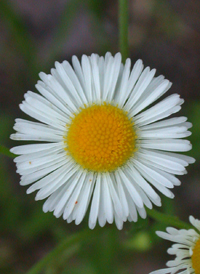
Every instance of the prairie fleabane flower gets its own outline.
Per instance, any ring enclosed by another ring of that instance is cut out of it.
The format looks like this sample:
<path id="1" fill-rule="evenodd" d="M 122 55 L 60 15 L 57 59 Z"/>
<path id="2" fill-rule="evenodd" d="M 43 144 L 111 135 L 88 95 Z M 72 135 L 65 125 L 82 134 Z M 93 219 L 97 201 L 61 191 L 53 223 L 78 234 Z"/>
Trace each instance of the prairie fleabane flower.
<path id="1" fill-rule="evenodd" d="M 162 76 L 154 77 L 156 70 L 148 67 L 143 70 L 142 60 L 137 61 L 131 71 L 131 62 L 128 58 L 124 66 L 121 62 L 121 54 L 117 53 L 114 57 L 108 52 L 104 58 L 92 53 L 91 57 L 83 56 L 80 64 L 76 56 L 72 58 L 72 67 L 66 60 L 61 64 L 57 62 L 49 75 L 40 72 L 40 79 L 36 86 L 41 95 L 28 91 L 25 95 L 25 99 L 20 106 L 21 110 L 40 122 L 33 122 L 17 118 L 14 128 L 17 132 L 11 135 L 11 139 L 18 140 L 39 141 L 39 144 L 21 145 L 10 150 L 20 156 L 15 159 L 17 166 L 17 171 L 21 176 L 20 185 L 32 185 L 28 188 L 27 194 L 39 189 L 35 200 L 47 199 L 43 207 L 44 212 L 53 211 L 56 217 L 62 216 L 69 222 L 75 220 L 75 224 L 80 224 L 90 204 L 89 227 L 94 228 L 98 219 L 100 226 L 104 226 L 106 222 L 112 223 L 114 219 L 117 226 L 120 230 L 126 220 L 137 221 L 137 211 L 143 219 L 147 216 L 144 205 L 151 209 L 153 204 L 160 206 L 161 202 L 155 188 L 168 197 L 175 197 L 169 189 L 181 183 L 174 175 L 181 175 L 186 173 L 185 167 L 194 161 L 193 158 L 173 153 L 191 150 L 191 145 L 189 141 L 180 139 L 191 135 L 188 130 L 191 126 L 186 117 L 163 119 L 180 110 L 183 101 L 178 94 L 171 95 L 155 105 L 145 109 L 159 98 L 171 87 L 171 83 Z"/>
<path id="2" fill-rule="evenodd" d="M 191 216 L 189 218 L 190 222 L 197 230 L 191 229 L 187 230 L 181 228 L 180 230 L 170 227 L 167 228 L 167 233 L 158 231 L 157 235 L 162 238 L 174 242 L 171 248 L 168 249 L 168 253 L 171 255 L 175 255 L 177 257 L 173 260 L 168 262 L 167 263 L 168 268 L 163 269 L 151 272 L 151 274 L 162 274 L 173 273 L 196 274 L 200 274 L 200 234 L 196 230 L 200 231 L 200 221 Z"/>

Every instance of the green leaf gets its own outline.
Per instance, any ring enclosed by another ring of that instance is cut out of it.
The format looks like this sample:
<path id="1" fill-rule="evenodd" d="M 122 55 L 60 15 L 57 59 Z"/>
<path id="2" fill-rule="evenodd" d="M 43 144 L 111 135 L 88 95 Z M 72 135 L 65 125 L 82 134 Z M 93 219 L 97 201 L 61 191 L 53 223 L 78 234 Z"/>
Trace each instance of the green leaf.
<path id="1" fill-rule="evenodd" d="M 0 154 L 2 154 L 11 158 L 14 158 L 16 156 L 14 154 L 9 151 L 9 149 L 4 146 L 0 145 Z"/>
<path id="2" fill-rule="evenodd" d="M 155 220 L 165 224 L 169 226 L 173 226 L 182 229 L 191 229 L 192 227 L 192 225 L 188 223 L 186 223 L 180 220 L 179 219 L 178 217 L 170 215 L 163 213 L 160 212 L 154 209 L 150 209 L 146 208 L 147 214 L 152 218 Z"/>

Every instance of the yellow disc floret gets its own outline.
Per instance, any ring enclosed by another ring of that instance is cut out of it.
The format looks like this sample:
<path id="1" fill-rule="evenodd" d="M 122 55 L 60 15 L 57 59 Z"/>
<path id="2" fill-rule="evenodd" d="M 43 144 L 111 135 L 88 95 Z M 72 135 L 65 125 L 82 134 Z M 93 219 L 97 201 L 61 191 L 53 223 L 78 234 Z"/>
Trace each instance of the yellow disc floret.
<path id="1" fill-rule="evenodd" d="M 136 136 L 133 125 L 133 121 L 129 118 L 124 110 L 110 104 L 104 103 L 100 105 L 94 105 L 81 109 L 81 111 L 73 117 L 66 137 L 65 136 L 66 149 L 70 155 L 74 158 L 74 160 L 84 168 L 92 171 L 101 172 L 112 171 L 125 164 L 127 161 L 133 154 L 135 150 L 135 142 Z"/>
<path id="2" fill-rule="evenodd" d="M 200 237 L 197 241 L 193 250 L 192 261 L 192 266 L 195 271 L 195 274 L 200 274 Z"/>

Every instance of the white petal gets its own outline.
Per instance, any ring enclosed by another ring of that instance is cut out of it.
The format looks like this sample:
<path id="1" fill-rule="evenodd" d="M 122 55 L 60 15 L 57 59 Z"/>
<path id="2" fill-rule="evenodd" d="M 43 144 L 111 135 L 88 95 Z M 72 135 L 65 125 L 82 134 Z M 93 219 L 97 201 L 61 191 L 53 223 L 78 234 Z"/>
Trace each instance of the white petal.
<path id="1" fill-rule="evenodd" d="M 68 161 L 62 161 L 62 160 L 55 163 L 50 164 L 45 168 L 43 168 L 39 170 L 31 172 L 25 175 L 22 175 L 21 178 L 20 185 L 28 185 L 42 178 L 46 175 L 47 175 L 57 169 L 68 163 Z"/>
<path id="2" fill-rule="evenodd" d="M 142 208 L 144 206 L 143 203 L 143 202 L 140 196 L 135 187 L 126 175 L 125 172 L 126 171 L 118 170 L 118 174 L 121 178 L 121 179 L 123 182 L 123 184 L 126 188 L 134 202 L 138 207 Z"/>
<path id="3" fill-rule="evenodd" d="M 169 116 L 170 115 L 177 112 L 181 109 L 180 105 L 184 102 L 180 97 L 178 94 L 172 94 L 160 102 L 156 104 L 156 105 L 145 111 L 144 111 L 136 116 L 135 117 L 134 119 L 136 124 L 140 126 L 146 125 L 162 119 Z"/>
<path id="4" fill-rule="evenodd" d="M 20 154 L 24 155 L 22 154 L 36 153 L 42 151 L 54 149 L 54 148 L 62 146 L 61 145 L 61 143 L 52 143 L 48 144 L 37 144 L 23 145 L 15 147 L 9 150 L 12 152 L 12 153 L 20 155 Z"/>
<path id="5" fill-rule="evenodd" d="M 35 198 L 35 200 L 41 200 L 47 197 L 57 190 L 57 189 L 63 185 L 75 174 L 76 174 L 78 167 L 76 166 L 69 170 L 68 171 L 68 172 L 64 169 L 63 173 L 59 174 L 56 179 L 55 177 L 53 181 L 51 178 L 52 182 L 51 184 L 50 181 L 47 185 L 43 185 L 42 189 L 39 190 Z"/>
<path id="6" fill-rule="evenodd" d="M 185 117 L 174 117 L 176 118 L 171 118 L 160 121 L 149 125 L 141 126 L 142 130 L 150 130 L 158 128 L 162 128 L 170 126 L 174 126 L 179 125 L 187 121 L 187 118 Z"/>
<path id="7" fill-rule="evenodd" d="M 100 201 L 99 208 L 98 221 L 100 226 L 103 227 L 106 223 L 106 218 L 104 210 L 104 200 L 105 196 L 104 198 L 103 184 L 101 184 L 100 187 Z"/>
<path id="8" fill-rule="evenodd" d="M 74 70 L 79 81 L 81 86 L 81 88 L 83 91 L 87 101 L 88 103 L 88 94 L 86 92 L 85 85 L 85 81 L 82 69 L 78 59 L 76 56 L 72 56 L 72 62 L 74 69 Z"/>
<path id="9" fill-rule="evenodd" d="M 100 199 L 101 180 L 101 174 L 98 174 L 94 190 L 91 206 L 89 218 L 89 226 L 92 230 L 95 227 L 97 219 L 99 213 Z"/>
<path id="10" fill-rule="evenodd" d="M 88 174 L 85 180 L 83 188 L 79 196 L 79 199 L 77 205 L 72 214 L 72 218 L 75 220 L 75 224 L 77 225 L 80 224 L 80 223 L 85 215 L 87 208 L 89 204 L 91 195 L 93 190 L 95 179 L 96 181 L 96 177 L 91 173 L 92 174 Z"/>
<path id="11" fill-rule="evenodd" d="M 78 173 L 75 179 L 77 182 L 72 194 L 66 204 L 64 208 L 63 217 L 63 219 L 68 219 L 68 218 L 76 206 L 79 201 L 79 196 L 82 189 L 83 185 L 85 181 L 86 173 L 81 171 L 80 171 L 79 175 Z M 80 175 L 81 175 L 81 177 L 77 176 Z"/>
<path id="12" fill-rule="evenodd" d="M 110 193 L 108 186 L 108 181 L 107 174 L 103 174 L 102 179 L 102 186 L 104 199 L 103 197 L 104 204 L 103 205 L 104 209 L 104 213 L 107 221 L 109 223 L 113 223 L 113 206 Z"/>
<path id="13" fill-rule="evenodd" d="M 148 86 L 152 80 L 155 74 L 156 70 L 154 69 L 150 71 L 150 69 L 148 66 L 142 73 L 138 80 L 138 81 L 132 92 L 132 94 L 127 101 L 125 105 L 125 109 L 129 111 L 136 102 L 138 99 Z"/>
<path id="14" fill-rule="evenodd" d="M 121 203 L 116 191 L 114 183 L 111 178 L 109 174 L 108 175 L 108 185 L 111 196 L 112 202 L 113 202 L 113 206 L 117 216 L 120 218 L 118 219 L 123 219 L 123 212 Z"/>
<path id="15" fill-rule="evenodd" d="M 167 139 L 163 139 L 161 140 L 142 140 L 141 144 L 140 145 L 142 148 L 155 149 L 170 151 L 174 151 L 183 152 L 191 150 L 192 147 L 189 141 L 187 140 L 181 140 Z"/>
<path id="16" fill-rule="evenodd" d="M 122 185 L 121 180 L 117 172 L 115 172 L 114 177 L 116 181 L 118 192 L 119 198 L 122 205 L 123 213 L 123 215 L 127 218 L 129 214 L 129 209 L 126 196 Z"/>
<path id="17" fill-rule="evenodd" d="M 166 188 L 164 184 L 165 184 L 166 181 L 168 186 L 168 182 L 165 177 L 160 174 L 154 170 L 149 168 L 146 166 L 145 166 L 139 162 L 135 160 L 134 161 L 135 165 L 138 170 L 145 179 L 147 180 L 153 185 L 162 193 L 166 196 L 170 198 L 172 198 L 174 197 L 173 193 Z M 161 182 L 160 180 L 161 178 Z"/>
<path id="18" fill-rule="evenodd" d="M 123 105 L 123 101 L 122 98 L 126 96 L 127 96 L 126 91 L 127 91 L 128 81 L 128 80 L 130 73 L 131 60 L 128 58 L 126 61 L 123 71 L 123 73 L 121 77 L 121 81 L 119 85 L 117 93 L 118 95 L 119 96 L 115 97 L 116 102 L 119 106 L 120 107 L 124 106 Z"/>
<path id="19" fill-rule="evenodd" d="M 147 90 L 143 96 L 141 96 L 137 103 L 130 112 L 130 116 L 134 116 L 146 107 L 148 106 L 160 97 L 171 87 L 171 83 L 167 80 L 163 80 L 159 85 L 154 85 L 154 81 L 152 81 L 152 82 L 147 89 Z"/>
<path id="20" fill-rule="evenodd" d="M 82 68 L 83 75 L 85 84 L 85 92 L 87 95 L 88 100 L 89 98 L 89 102 L 91 102 L 92 103 L 95 98 L 94 98 L 92 90 L 92 77 L 91 66 L 89 60 L 89 58 L 85 55 L 83 55 L 81 60 Z"/>
<path id="21" fill-rule="evenodd" d="M 131 93 L 132 91 L 134 96 L 135 90 L 133 93 L 133 90 L 136 83 L 143 69 L 143 64 L 142 60 L 138 60 L 134 65 L 129 78 L 128 81 L 127 90 L 125 91 L 123 91 L 121 98 L 118 100 L 121 107 L 122 106 L 123 106 L 128 98 L 130 93 Z"/>
<path id="22" fill-rule="evenodd" d="M 109 91 L 107 95 L 107 100 L 109 101 L 113 101 L 114 95 L 115 97 L 116 89 L 117 81 L 119 80 L 119 76 L 121 63 L 121 54 L 119 53 L 117 53 L 114 58 L 113 69 L 112 67 L 112 72 L 110 72 L 111 82 Z M 120 92 L 119 90 L 118 92 Z"/>

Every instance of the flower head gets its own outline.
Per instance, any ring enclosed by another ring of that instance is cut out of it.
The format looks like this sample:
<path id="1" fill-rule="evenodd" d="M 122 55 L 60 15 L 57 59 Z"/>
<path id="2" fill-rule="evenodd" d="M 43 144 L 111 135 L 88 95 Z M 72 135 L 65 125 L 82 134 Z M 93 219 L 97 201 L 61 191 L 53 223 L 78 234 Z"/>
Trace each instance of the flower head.
<path id="1" fill-rule="evenodd" d="M 191 126 L 186 117 L 163 119 L 180 110 L 183 101 L 178 94 L 171 95 L 153 106 L 148 107 L 162 96 L 171 87 L 171 83 L 162 76 L 155 77 L 156 70 L 148 67 L 143 70 L 143 64 L 141 60 L 137 61 L 131 71 L 131 62 L 128 58 L 124 66 L 121 62 L 121 54 L 112 55 L 108 53 L 103 57 L 93 54 L 89 57 L 83 55 L 81 62 L 73 55 L 72 66 L 66 61 L 61 64 L 57 62 L 49 75 L 43 73 L 39 74 L 42 81 L 38 81 L 36 87 L 41 95 L 28 91 L 25 95 L 25 99 L 20 106 L 21 110 L 39 122 L 17 119 L 14 128 L 17 132 L 10 137 L 15 140 L 40 141 L 36 144 L 23 145 L 10 149 L 14 153 L 20 155 L 15 160 L 17 167 L 17 171 L 21 176 L 20 185 L 32 185 L 28 188 L 27 194 L 37 190 L 36 200 L 46 199 L 43 208 L 44 212 L 53 211 L 56 217 L 62 216 L 69 222 L 75 220 L 76 225 L 81 222 L 89 206 L 90 207 L 89 222 L 89 227 L 94 229 L 97 219 L 101 227 L 107 222 L 111 223 L 115 220 L 117 226 L 120 230 L 126 220 L 137 221 L 137 213 L 143 218 L 147 217 L 144 206 L 152 209 L 152 203 L 161 207 L 161 200 L 156 190 L 171 198 L 175 197 L 169 189 L 181 183 L 175 176 L 187 173 L 185 167 L 190 163 L 194 162 L 193 158 L 175 153 L 191 150 L 191 145 L 189 141 L 181 139 L 190 135 L 188 130 Z"/>
<path id="2" fill-rule="evenodd" d="M 151 272 L 151 274 L 183 273 L 186 274 L 200 274 L 200 234 L 196 230 L 200 231 L 200 221 L 191 216 L 189 218 L 190 222 L 197 230 L 191 229 L 187 230 L 183 229 L 179 230 L 171 227 L 166 228 L 167 233 L 158 231 L 157 235 L 162 238 L 176 243 L 172 245 L 173 246 L 166 251 L 171 255 L 175 255 L 177 257 L 173 260 L 167 262 L 168 268 L 155 271 Z"/>

